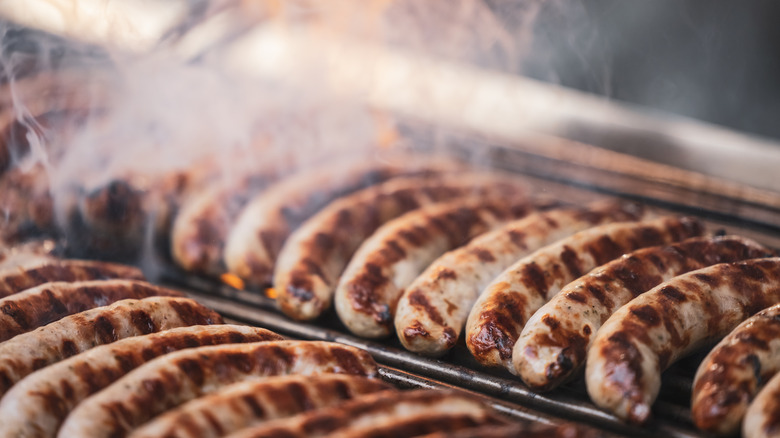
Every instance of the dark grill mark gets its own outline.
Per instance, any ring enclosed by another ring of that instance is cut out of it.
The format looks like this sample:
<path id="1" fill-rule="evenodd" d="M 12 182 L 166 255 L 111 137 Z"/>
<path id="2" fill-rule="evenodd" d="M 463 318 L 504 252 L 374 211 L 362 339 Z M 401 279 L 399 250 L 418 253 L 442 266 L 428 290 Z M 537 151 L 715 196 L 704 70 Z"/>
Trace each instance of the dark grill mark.
<path id="1" fill-rule="evenodd" d="M 526 264 L 522 268 L 521 277 L 524 285 L 529 289 L 536 292 L 541 297 L 546 298 L 546 292 L 548 288 L 545 273 L 537 263 L 533 262 Z"/>
<path id="2" fill-rule="evenodd" d="M 687 301 L 686 295 L 677 288 L 673 286 L 669 285 L 670 286 L 665 286 L 660 289 L 660 293 L 665 297 L 671 301 L 675 303 L 681 303 Z"/>
<path id="3" fill-rule="evenodd" d="M 569 272 L 572 278 L 576 278 L 580 277 L 584 274 L 582 264 L 576 252 L 572 248 L 568 246 L 564 246 L 563 250 L 560 255 L 560 259 Z"/>
<path id="4" fill-rule="evenodd" d="M 196 360 L 189 358 L 184 358 L 176 364 L 183 373 L 193 382 L 198 386 L 202 386 L 205 380 L 205 373 L 200 363 Z"/>
<path id="5" fill-rule="evenodd" d="M 113 323 L 110 319 L 105 316 L 101 315 L 95 319 L 94 326 L 95 330 L 95 334 L 97 338 L 101 344 L 107 344 L 113 342 L 117 339 L 117 335 Z"/>
<path id="6" fill-rule="evenodd" d="M 580 303 L 586 303 L 586 299 L 584 295 L 582 293 L 576 292 L 569 292 L 564 295 L 566 299 Z"/>
<path id="7" fill-rule="evenodd" d="M 413 338 L 420 337 L 426 338 L 430 337 L 430 333 L 425 329 L 419 321 L 415 320 L 413 323 L 404 328 L 402 333 L 406 340 L 410 342 Z"/>
<path id="8" fill-rule="evenodd" d="M 362 356 L 363 352 L 356 353 L 355 351 L 339 346 L 330 346 L 329 350 L 323 351 L 323 354 L 328 354 L 333 357 L 333 358 L 344 373 L 352 375 L 358 375 L 365 376 L 374 374 L 374 370 L 367 370 L 364 364 L 367 363 L 367 358 Z"/>
<path id="9" fill-rule="evenodd" d="M 440 325 L 444 325 L 444 321 L 441 315 L 435 307 L 431 305 L 426 295 L 421 290 L 414 290 L 409 295 L 409 303 L 416 308 L 424 312 L 433 323 Z"/>
<path id="10" fill-rule="evenodd" d="M 487 310 L 481 315 L 477 332 L 470 336 L 470 345 L 475 355 L 482 356 L 494 349 L 497 350 L 502 360 L 511 359 L 512 349 L 519 334 L 517 327 L 524 325 L 524 310 L 527 304 L 525 297 L 518 294 L 498 294 L 495 302 L 500 303 L 498 308 Z"/>
<path id="11" fill-rule="evenodd" d="M 526 236 L 524 232 L 514 229 L 509 230 L 509 237 L 513 244 L 518 248 L 523 249 L 527 249 Z"/>
<path id="12" fill-rule="evenodd" d="M 611 299 L 607 295 L 603 287 L 599 285 L 589 284 L 586 287 L 587 292 L 593 297 L 597 299 L 601 305 L 607 308 L 611 308 L 613 303 Z M 603 320 L 610 315 L 606 313 L 602 317 Z"/>
<path id="13" fill-rule="evenodd" d="M 80 352 L 76 345 L 73 341 L 69 339 L 62 340 L 61 349 L 64 357 L 70 357 L 75 355 Z"/>
<path id="14" fill-rule="evenodd" d="M 548 326 L 551 330 L 555 330 L 560 326 L 560 322 L 556 319 L 553 317 L 549 315 L 544 315 L 541 320 L 544 324 Z"/>
<path id="15" fill-rule="evenodd" d="M 457 275 L 455 271 L 449 268 L 439 268 L 435 275 L 435 279 L 438 280 L 455 280 L 457 279 Z"/>
<path id="16" fill-rule="evenodd" d="M 630 313 L 641 321 L 648 326 L 651 327 L 655 326 L 659 324 L 661 319 L 658 313 L 655 308 L 649 305 L 643 305 L 634 307 L 630 311 Z"/>
<path id="17" fill-rule="evenodd" d="M 491 252 L 483 248 L 472 248 L 471 253 L 475 255 L 481 262 L 488 263 L 497 261 Z"/>
<path id="18" fill-rule="evenodd" d="M 167 300 L 166 302 L 174 311 L 181 321 L 187 324 L 200 325 L 221 324 L 223 321 L 221 316 L 215 312 L 207 308 L 192 300 L 187 299 L 185 300 Z"/>
<path id="19" fill-rule="evenodd" d="M 146 312 L 142 310 L 134 310 L 130 312 L 130 321 L 135 328 L 141 333 L 145 334 L 149 334 L 158 331 L 155 323 L 151 316 Z"/>
<path id="20" fill-rule="evenodd" d="M 375 291 L 385 285 L 389 281 L 378 264 L 371 263 L 364 264 L 364 273 L 356 278 L 348 285 L 348 295 L 354 310 L 371 315 L 377 313 L 375 309 L 377 301 Z"/>

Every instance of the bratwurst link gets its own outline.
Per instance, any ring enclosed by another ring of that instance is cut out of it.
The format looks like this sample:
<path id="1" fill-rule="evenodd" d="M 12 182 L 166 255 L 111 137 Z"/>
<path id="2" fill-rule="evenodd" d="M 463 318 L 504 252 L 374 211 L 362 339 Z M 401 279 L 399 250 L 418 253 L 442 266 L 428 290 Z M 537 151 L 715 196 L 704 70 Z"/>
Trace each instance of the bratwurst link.
<path id="1" fill-rule="evenodd" d="M 153 285 L 147 282 L 132 280 L 97 280 L 95 281 L 60 282 L 47 283 L 0 299 L 0 342 L 7 340 L 19 334 L 27 332 L 66 316 L 101 306 L 105 306 L 124 299 L 140 299 L 156 296 L 183 296 L 180 292 Z"/>
<path id="2" fill-rule="evenodd" d="M 522 197 L 510 200 L 504 197 L 482 197 L 429 206 L 410 212 L 386 224 L 361 245 L 342 276 L 335 295 L 335 307 L 343 323 L 355 334 L 365 337 L 381 337 L 391 334 L 396 303 L 405 289 L 429 264 L 443 253 L 466 243 L 470 239 L 514 219 L 525 216 L 534 209 L 534 204 Z"/>
<path id="3" fill-rule="evenodd" d="M 279 295 L 277 301 L 282 311 L 289 316 L 298 320 L 314 319 L 330 307 L 334 292 L 340 275 L 359 246 L 383 224 L 405 213 L 428 205 L 470 196 L 500 195 L 511 197 L 525 192 L 524 185 L 517 177 L 483 173 L 468 173 L 453 175 L 435 175 L 427 177 L 408 177 L 396 178 L 385 183 L 365 189 L 335 201 L 311 218 L 289 237 L 278 258 L 274 278 L 274 286 Z"/>
<path id="4" fill-rule="evenodd" d="M 693 384 L 691 415 L 695 425 L 700 429 L 713 433 L 727 435 L 737 432 L 750 403 L 764 384 L 780 371 L 780 305 L 774 305 L 749 318 L 738 326 L 715 347 L 711 351 L 698 367 Z M 775 412 L 774 418 L 779 418 Z"/>
<path id="5" fill-rule="evenodd" d="M 450 172 L 463 168 L 459 164 L 447 159 L 436 160 L 412 154 L 389 155 L 389 160 L 380 160 L 375 157 L 364 157 L 346 162 L 338 161 L 307 171 L 300 171 L 295 174 L 269 186 L 246 204 L 228 235 L 223 257 L 229 272 L 243 279 L 249 284 L 255 286 L 264 286 L 271 283 L 276 259 L 289 234 L 303 222 L 335 198 L 398 176 L 427 175 L 443 172 Z"/>
<path id="6" fill-rule="evenodd" d="M 366 376 L 377 376 L 377 366 L 369 354 L 356 348 L 334 343 L 306 341 L 281 341 L 243 344 L 233 344 L 195 348 L 176 352 L 157 358 L 135 369 L 105 389 L 80 403 L 64 421 L 58 437 L 110 437 L 123 435 L 163 412 L 188 401 L 219 389 L 225 386 L 248 378 L 297 374 L 309 375 L 327 373 L 342 373 Z"/>
<path id="7" fill-rule="evenodd" d="M 663 282 L 681 274 L 715 264 L 737 261 L 768 256 L 771 251 L 754 241 L 734 236 L 693 238 L 669 245 L 640 249 L 611 262 L 569 284 L 531 317 L 522 332 L 514 348 L 513 361 L 516 372 L 530 387 L 537 389 L 550 389 L 562 383 L 579 372 L 584 364 L 587 352 L 596 333 L 613 312 L 634 298 Z"/>
<path id="8" fill-rule="evenodd" d="M 34 371 L 100 345 L 112 343 L 120 339 L 152 333 L 177 327 L 201 324 L 214 324 L 222 322 L 222 318 L 215 312 L 190 299 L 171 297 L 153 297 L 140 300 L 131 299 L 119 301 L 109 306 L 97 308 L 69 316 L 37 329 L 17 336 L 0 344 L 0 398 L 17 382 Z"/>
<path id="9" fill-rule="evenodd" d="M 75 406 L 88 397 L 106 387 L 133 369 L 157 357 L 181 350 L 200 346 L 282 340 L 281 336 L 265 329 L 245 326 L 216 324 L 181 327 L 141 336 L 135 336 L 97 347 L 44 368 L 29 375 L 10 389 L 0 401 L 0 430 L 13 437 L 37 438 L 53 438 L 65 418 Z"/>
<path id="10" fill-rule="evenodd" d="M 106 279 L 121 279 L 144 280 L 144 276 L 140 270 L 134 267 L 118 264 L 86 260 L 61 260 L 37 259 L 21 265 L 8 267 L 0 271 L 0 298 L 49 282 L 60 281 L 69 281 L 67 282 Z"/>
<path id="11" fill-rule="evenodd" d="M 469 316 L 466 328 L 466 345 L 479 362 L 488 366 L 502 366 L 514 373 L 514 368 L 511 362 L 513 347 L 528 319 L 543 305 L 557 294 L 564 286 L 595 268 L 624 254 L 641 248 L 669 243 L 699 235 L 704 231 L 701 223 L 693 218 L 666 217 L 642 222 L 626 222 L 603 225 L 583 231 L 539 250 L 519 261 L 495 278 L 478 299 Z"/>
<path id="12" fill-rule="evenodd" d="M 435 261 L 407 288 L 399 301 L 395 319 L 396 332 L 404 347 L 411 351 L 433 356 L 441 355 L 450 349 L 457 340 L 464 326 L 470 310 L 482 290 L 498 275 L 511 264 L 536 250 L 577 232 L 596 225 L 618 221 L 636 220 L 643 216 L 645 210 L 636 204 L 608 202 L 595 204 L 587 207 L 569 207 L 534 213 L 525 218 L 514 221 L 496 230 L 477 237 L 466 245 L 442 255 Z"/>
<path id="13" fill-rule="evenodd" d="M 639 296 L 615 312 L 599 330 L 588 353 L 586 367 L 586 381 L 588 393 L 596 405 L 634 423 L 643 423 L 650 417 L 650 409 L 660 389 L 662 371 L 682 356 L 707 343 L 719 339 L 751 315 L 775 303 L 780 302 L 780 258 L 767 258 L 711 266 L 676 277 Z"/>
<path id="14" fill-rule="evenodd" d="M 390 385 L 379 379 L 343 374 L 323 374 L 314 376 L 293 375 L 268 379 L 242 381 L 186 403 L 152 420 L 130 434 L 128 438 L 150 438 L 163 436 L 169 438 L 217 438 L 267 421 L 334 406 L 362 395 L 392 389 Z"/>

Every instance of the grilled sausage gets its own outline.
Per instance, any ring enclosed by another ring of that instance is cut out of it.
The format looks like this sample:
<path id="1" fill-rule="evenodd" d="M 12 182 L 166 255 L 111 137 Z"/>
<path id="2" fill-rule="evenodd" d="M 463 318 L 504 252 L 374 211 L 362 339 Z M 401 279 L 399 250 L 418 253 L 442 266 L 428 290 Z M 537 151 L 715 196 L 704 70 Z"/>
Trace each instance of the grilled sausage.
<path id="1" fill-rule="evenodd" d="M 528 319 L 543 305 L 570 282 L 591 270 L 624 254 L 643 247 L 665 244 L 701 234 L 702 228 L 700 222 L 692 218 L 678 218 L 667 217 L 641 222 L 626 222 L 603 225 L 580 232 L 539 250 L 517 262 L 493 280 L 477 300 L 468 318 L 466 329 L 466 345 L 479 362 L 487 366 L 502 366 L 514 373 L 514 367 L 511 361 L 514 344 Z"/>
<path id="2" fill-rule="evenodd" d="M 448 203 L 432 205 L 411 212 L 389 222 L 378 229 L 376 233 L 363 243 L 345 270 L 335 293 L 335 307 L 342 321 L 355 334 L 365 337 L 383 337 L 391 333 L 396 304 L 404 290 L 432 261 L 445 252 L 464 244 L 471 238 L 514 219 L 527 215 L 533 208 L 531 203 L 519 196 L 511 198 L 474 198 Z"/>
<path id="3" fill-rule="evenodd" d="M 766 258 L 712 266 L 684 274 L 662 284 L 639 296 L 615 312 L 599 330 L 588 353 L 586 367 L 586 381 L 588 393 L 596 405 L 632 422 L 641 423 L 648 419 L 651 406 L 659 391 L 662 371 L 679 358 L 697 348 L 725 335 L 746 318 L 780 300 L 780 258 Z"/>
<path id="4" fill-rule="evenodd" d="M 195 195 L 184 203 L 174 219 L 171 234 L 171 256 L 175 263 L 188 272 L 215 277 L 224 273 L 226 268 L 222 257 L 227 236 L 234 219 L 249 200 L 269 179 L 263 175 L 257 175 L 253 178 L 245 178 L 238 184 L 225 187 L 219 186 Z"/>
<path id="5" fill-rule="evenodd" d="M 58 437 L 75 437 L 79 436 L 102 437 L 120 436 L 165 411 L 192 399 L 217 390 L 226 385 L 250 378 L 294 374 L 343 373 L 368 376 L 377 376 L 376 364 L 368 353 L 353 347 L 325 342 L 282 341 L 254 344 L 226 345 L 191 349 L 177 352 L 152 360 L 129 373 L 99 393 L 85 400 L 74 409 L 63 424 Z"/>
<path id="6" fill-rule="evenodd" d="M 515 423 L 507 425 L 490 425 L 460 430 L 455 432 L 439 432 L 419 437 L 420 438 L 516 438 L 520 437 L 525 438 L 594 438 L 602 436 L 596 430 L 572 424 L 566 424 L 559 426 L 552 426 L 524 423 Z"/>
<path id="7" fill-rule="evenodd" d="M 780 401 L 780 374 L 775 374 L 758 393 L 754 400 L 751 402 L 745 414 L 742 429 L 742 433 L 744 437 L 755 438 L 767 438 L 780 436 Z"/>
<path id="8" fill-rule="evenodd" d="M 109 279 L 120 279 L 143 280 L 145 276 L 136 268 L 124 265 L 103 262 L 83 260 L 36 260 L 30 263 L 4 269 L 0 273 L 0 298 L 49 282 L 60 281 L 79 281 Z"/>
<path id="9" fill-rule="evenodd" d="M 252 380 L 233 384 L 221 390 L 191 401 L 156 418 L 130 434 L 130 438 L 158 437 L 179 438 L 217 438 L 264 421 L 287 417 L 303 412 L 330 407 L 359 396 L 393 388 L 380 380 L 357 376 L 330 374 L 332 375 L 308 376 L 295 375 L 264 380 Z"/>
<path id="10" fill-rule="evenodd" d="M 331 163 L 315 170 L 299 172 L 269 187 L 250 201 L 241 212 L 228 236 L 223 257 L 229 271 L 254 286 L 263 286 L 271 283 L 275 260 L 289 234 L 305 220 L 329 202 L 337 197 L 400 175 L 426 174 L 438 170 L 457 169 L 452 163 L 438 165 L 430 164 L 412 167 L 373 160 L 366 164 L 365 156 L 363 160 Z"/>
<path id="11" fill-rule="evenodd" d="M 691 411 L 692 420 L 697 427 L 708 432 L 726 435 L 737 433 L 749 404 L 758 392 L 762 384 L 780 371 L 780 305 L 774 305 L 749 318 L 738 326 L 715 347 L 701 363 L 694 378 Z"/>
<path id="12" fill-rule="evenodd" d="M 297 415 L 289 418 L 273 421 L 229 435 L 230 438 L 292 437 L 326 436 L 345 436 L 364 427 L 401 423 L 406 419 L 431 417 L 438 418 L 442 415 L 452 415 L 451 422 L 467 427 L 495 420 L 492 412 L 476 399 L 458 392 L 443 390 L 417 390 L 398 392 L 383 392 L 364 396 L 335 407 Z M 396 436 L 414 436 L 411 430 Z M 422 429 L 423 434 L 431 431 Z"/>
<path id="13" fill-rule="evenodd" d="M 642 216 L 643 210 L 635 204 L 619 204 L 611 202 L 584 208 L 565 208 L 536 213 L 478 237 L 466 245 L 445 254 L 432 263 L 405 291 L 398 303 L 395 320 L 396 332 L 402 344 L 409 350 L 427 355 L 438 356 L 448 351 L 457 340 L 464 326 L 470 310 L 479 294 L 493 279 L 514 262 L 538 249 L 591 226 L 617 221 L 637 220 Z"/>
<path id="14" fill-rule="evenodd" d="M 24 333 L 69 315 L 97 307 L 105 306 L 123 299 L 140 299 L 156 296 L 183 296 L 180 292 L 156 286 L 146 282 L 131 280 L 98 280 L 79 282 L 57 282 L 47 283 L 1 299 L 0 301 L 0 342 L 7 340 L 19 334 Z"/>
<path id="15" fill-rule="evenodd" d="M 459 174 L 454 176 L 397 178 L 376 186 L 365 189 L 335 201 L 311 218 L 289 237 L 279 256 L 274 277 L 274 286 L 278 294 L 277 300 L 283 312 L 294 319 L 303 320 L 314 319 L 330 307 L 337 281 L 348 262 L 361 243 L 371 235 L 381 225 L 409 211 L 428 205 L 470 195 L 482 195 L 505 192 L 510 195 L 518 190 L 520 183 L 517 178 L 484 174 Z"/>
<path id="16" fill-rule="evenodd" d="M 209 345 L 230 344 L 282 340 L 281 336 L 265 329 L 245 326 L 220 324 L 204 326 L 200 325 L 175 328 L 142 336 L 135 336 L 97 347 L 32 373 L 11 388 L 0 402 L 0 429 L 8 436 L 31 438 L 54 437 L 65 418 L 75 406 L 91 395 L 106 387 L 133 369 L 155 358 L 175 351 Z"/>
<path id="17" fill-rule="evenodd" d="M 533 389 L 550 389 L 558 385 L 580 370 L 584 364 L 587 352 L 597 331 L 613 312 L 640 294 L 675 276 L 711 265 L 762 257 L 771 254 L 768 249 L 750 240 L 734 236 L 693 238 L 669 245 L 652 247 L 635 251 L 603 266 L 569 284 L 530 318 L 514 347 L 513 361 L 516 372 Z"/>
<path id="18" fill-rule="evenodd" d="M 66 317 L 30 332 L 24 333 L 0 344 L 0 397 L 6 393 L 11 386 L 34 371 L 102 344 L 106 344 L 132 336 L 136 336 L 188 325 L 222 323 L 219 315 L 190 299 L 170 297 L 153 297 L 140 300 L 122 300 L 111 305 L 90 310 Z"/>

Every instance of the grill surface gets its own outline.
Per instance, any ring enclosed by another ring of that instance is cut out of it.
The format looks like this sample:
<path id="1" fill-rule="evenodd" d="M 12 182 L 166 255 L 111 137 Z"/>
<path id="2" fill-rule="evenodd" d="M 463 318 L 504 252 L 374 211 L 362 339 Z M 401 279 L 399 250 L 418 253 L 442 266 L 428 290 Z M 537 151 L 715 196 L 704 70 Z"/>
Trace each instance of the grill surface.
<path id="1" fill-rule="evenodd" d="M 582 378 L 549 393 L 537 394 L 507 372 L 485 369 L 473 360 L 462 342 L 441 360 L 425 358 L 404 350 L 395 338 L 379 342 L 365 340 L 350 335 L 332 311 L 313 324 L 290 321 L 276 309 L 274 301 L 257 292 L 238 290 L 173 269 L 165 269 L 163 281 L 185 288 L 193 296 L 231 319 L 269 328 L 289 337 L 333 341 L 360 347 L 370 352 L 383 367 L 382 374 L 385 379 L 402 387 L 455 387 L 482 394 L 500 411 L 517 418 L 547 423 L 574 421 L 592 426 L 618 436 L 705 437 L 691 424 L 689 408 L 692 379 L 703 352 L 679 362 L 664 374 L 662 389 L 654 408 L 653 420 L 643 427 L 629 425 L 598 409 L 589 401 Z M 455 154 L 473 158 L 477 150 L 484 164 L 513 171 L 528 177 L 529 183 L 545 194 L 581 202 L 612 196 L 638 200 L 666 212 L 693 214 L 703 219 L 711 231 L 720 229 L 755 239 L 773 248 L 780 248 L 780 195 L 730 183 L 561 140 L 543 140 L 542 148 L 511 145 L 470 135 L 456 134 L 445 139 Z M 407 135 L 418 141 L 425 141 L 427 133 L 418 126 L 407 125 Z"/>

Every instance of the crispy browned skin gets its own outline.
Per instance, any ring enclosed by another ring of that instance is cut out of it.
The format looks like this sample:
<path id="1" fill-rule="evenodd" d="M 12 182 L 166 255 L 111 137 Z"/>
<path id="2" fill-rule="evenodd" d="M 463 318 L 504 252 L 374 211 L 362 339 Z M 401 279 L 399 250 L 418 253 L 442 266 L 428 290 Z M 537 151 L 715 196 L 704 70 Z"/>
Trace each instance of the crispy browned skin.
<path id="1" fill-rule="evenodd" d="M 124 338 L 152 333 L 180 326 L 213 324 L 222 322 L 221 317 L 211 310 L 190 299 L 173 297 L 154 297 L 141 300 L 123 300 L 106 307 L 102 307 L 71 315 L 27 333 L 22 334 L 0 344 L 0 397 L 17 382 L 34 371 L 102 344 L 108 344 Z"/>
<path id="2" fill-rule="evenodd" d="M 727 334 L 749 316 L 780 301 L 780 258 L 767 258 L 715 265 L 678 276 L 637 297 L 614 313 L 599 330 L 587 356 L 586 371 L 587 390 L 595 404 L 612 412 L 619 417 L 639 424 L 647 420 L 661 384 L 661 372 L 681 357 L 694 350 Z"/>
<path id="3" fill-rule="evenodd" d="M 54 437 L 63 420 L 78 403 L 112 383 L 133 369 L 155 358 L 175 351 L 202 346 L 282 340 L 281 336 L 265 329 L 245 326 L 216 324 L 181 327 L 141 336 L 135 336 L 95 348 L 44 368 L 24 378 L 7 393 L 0 403 L 0 429 L 10 436 L 33 438 Z"/>
<path id="4" fill-rule="evenodd" d="M 656 219 L 636 222 L 613 223 L 585 230 L 541 249 L 519 261 L 493 280 L 477 300 L 469 316 L 466 329 L 466 344 L 476 359 L 486 366 L 503 366 L 514 373 L 514 367 L 511 361 L 514 345 L 527 321 L 535 312 L 569 283 L 597 267 L 615 259 L 626 253 L 645 247 L 661 245 L 700 235 L 704 232 L 701 222 L 692 217 L 664 217 Z"/>
<path id="5" fill-rule="evenodd" d="M 244 178 L 239 183 L 225 187 L 221 186 L 195 195 L 185 201 L 174 219 L 171 234 L 171 255 L 176 264 L 189 272 L 207 276 L 217 276 L 227 271 L 222 257 L 225 243 L 231 225 L 243 207 L 270 179 L 269 175 L 258 174 L 250 178 Z"/>
<path id="6" fill-rule="evenodd" d="M 365 189 L 335 201 L 311 218 L 289 237 L 279 256 L 274 277 L 274 286 L 279 295 L 277 301 L 283 312 L 294 319 L 307 320 L 316 318 L 330 307 L 334 291 L 340 275 L 359 246 L 383 224 L 405 213 L 430 204 L 471 196 L 483 196 L 491 194 L 511 196 L 519 191 L 523 184 L 518 178 L 506 175 L 481 173 L 462 173 L 454 175 L 397 178 L 385 183 Z"/>
<path id="7" fill-rule="evenodd" d="M 391 155 L 380 158 L 367 157 L 323 163 L 318 168 L 300 171 L 270 186 L 249 201 L 236 220 L 225 243 L 224 259 L 229 271 L 245 280 L 249 285 L 264 286 L 271 283 L 276 258 L 291 231 L 333 199 L 377 183 L 399 176 L 426 175 L 442 172 L 450 172 L 461 169 L 461 165 L 447 159 L 408 154 Z"/>
<path id="8" fill-rule="evenodd" d="M 452 425 L 448 430 L 471 427 L 488 422 L 496 421 L 494 414 L 478 400 L 459 392 L 444 390 L 416 390 L 412 391 L 378 393 L 364 396 L 337 406 L 280 420 L 276 420 L 229 435 L 230 438 L 251 438 L 272 437 L 277 438 L 319 436 L 344 436 L 354 432 L 360 432 L 363 427 L 375 428 L 390 427 L 394 424 L 405 428 L 392 436 L 415 436 L 415 426 L 418 435 L 432 432 L 431 427 L 435 426 L 447 429 L 447 423 L 451 421 Z M 434 423 L 425 424 L 425 418 L 430 418 Z"/>
<path id="9" fill-rule="evenodd" d="M 581 369 L 595 334 L 614 311 L 634 298 L 663 282 L 681 274 L 715 264 L 769 256 L 771 251 L 754 241 L 736 236 L 710 236 L 689 239 L 673 244 L 642 249 L 628 254 L 601 267 L 569 284 L 530 318 L 514 347 L 513 360 L 515 370 L 530 387 L 537 389 L 551 389 L 564 381 Z"/>
<path id="10" fill-rule="evenodd" d="M 600 224 L 641 219 L 645 213 L 643 208 L 635 204 L 608 202 L 577 208 L 570 207 L 538 212 L 477 237 L 464 246 L 444 254 L 435 261 L 405 290 L 398 303 L 395 320 L 396 333 L 404 347 L 413 352 L 434 356 L 443 354 L 454 345 L 444 334 L 454 332 L 457 339 L 464 327 L 470 311 L 479 295 L 499 274 L 518 260 L 541 248 L 584 229 Z"/>
<path id="11" fill-rule="evenodd" d="M 97 307 L 105 306 L 123 299 L 141 299 L 154 296 L 183 296 L 180 292 L 156 286 L 146 282 L 134 280 L 97 280 L 78 282 L 58 282 L 46 283 L 9 296 L 0 300 L 0 342 L 7 340 L 19 334 L 24 333 L 69 315 Z"/>
<path id="12" fill-rule="evenodd" d="M 139 269 L 130 266 L 103 262 L 84 260 L 35 260 L 30 263 L 15 267 L 10 267 L 0 271 L 0 298 L 49 282 L 60 281 L 66 281 L 70 282 L 79 281 L 109 279 L 121 279 L 144 280 L 144 276 Z"/>
<path id="13" fill-rule="evenodd" d="M 692 418 L 697 427 L 708 432 L 720 434 L 733 434 L 739 431 L 739 427 L 749 405 L 763 384 L 780 371 L 780 305 L 776 305 L 762 311 L 740 324 L 712 350 L 699 366 L 694 382 L 691 411 Z"/>
<path id="14" fill-rule="evenodd" d="M 60 436 L 73 436 L 108 437 L 121 436 L 159 414 L 178 405 L 236 382 L 252 378 L 294 374 L 342 373 L 367 376 L 377 376 L 376 364 L 368 353 L 353 347 L 329 342 L 281 341 L 248 344 L 202 347 L 177 352 L 160 357 L 137 368 L 102 391 L 85 400 L 74 409 L 64 423 L 60 431 Z"/>
<path id="15" fill-rule="evenodd" d="M 780 436 L 780 374 L 775 374 L 758 393 L 755 398 L 750 404 L 745 414 L 742 429 L 742 436 L 752 438 L 775 438 Z"/>
<path id="16" fill-rule="evenodd" d="M 439 432 L 419 437 L 420 438 L 535 438 L 595 438 L 604 436 L 604 434 L 589 428 L 572 424 L 567 424 L 559 426 L 549 426 L 536 424 L 522 423 L 516 423 L 507 425 L 490 425 L 460 430 L 455 432 Z"/>
<path id="17" fill-rule="evenodd" d="M 442 432 L 453 433 L 465 429 L 477 427 L 484 425 L 500 425 L 505 423 L 496 416 L 480 416 L 473 413 L 431 413 L 423 411 L 406 418 L 390 419 L 382 423 L 351 427 L 326 435 L 332 438 L 378 438 L 413 437 L 434 432 Z"/>
<path id="18" fill-rule="evenodd" d="M 271 378 L 264 380 L 251 380 L 234 384 L 223 389 L 191 401 L 156 418 L 130 434 L 130 438 L 148 438 L 155 437 L 178 438 L 217 438 L 239 430 L 270 420 L 287 417 L 304 412 L 330 407 L 365 394 L 392 389 L 390 385 L 378 379 L 359 376 L 332 374 L 324 374 L 316 376 L 307 376 L 295 375 Z"/>
<path id="19" fill-rule="evenodd" d="M 343 273 L 336 291 L 334 305 L 340 318 L 350 331 L 362 337 L 381 337 L 393 334 L 396 305 L 402 293 L 427 266 L 442 254 L 466 243 L 475 236 L 496 228 L 509 221 L 525 216 L 535 209 L 536 205 L 520 194 L 524 192 L 524 188 L 518 188 L 518 195 L 511 197 L 470 197 L 465 200 L 431 205 L 408 213 L 387 223 L 362 244 Z M 450 327 L 444 334 L 447 342 L 455 342 L 456 335 Z"/>

